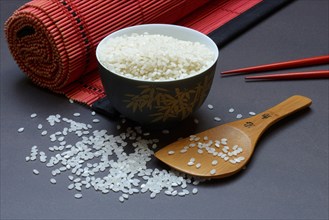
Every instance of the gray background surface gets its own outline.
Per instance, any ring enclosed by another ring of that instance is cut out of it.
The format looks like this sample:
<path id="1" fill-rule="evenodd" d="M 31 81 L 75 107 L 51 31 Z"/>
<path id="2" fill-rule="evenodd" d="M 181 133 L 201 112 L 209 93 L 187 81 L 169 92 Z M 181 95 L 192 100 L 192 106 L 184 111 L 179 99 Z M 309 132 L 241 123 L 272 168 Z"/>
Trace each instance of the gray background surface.
<path id="1" fill-rule="evenodd" d="M 229 107 L 234 107 L 237 113 L 241 113 L 246 116 L 249 111 L 260 112 L 295 94 L 305 95 L 314 100 L 311 108 L 282 121 L 268 130 L 260 141 L 253 158 L 245 170 L 233 177 L 204 183 L 198 186 L 199 194 L 182 197 L 169 197 L 161 194 L 151 200 L 148 193 L 135 195 L 123 204 L 118 201 L 118 194 L 112 193 L 105 195 L 90 189 L 83 191 L 84 198 L 78 200 L 73 197 L 74 192 L 67 190 L 67 173 L 57 177 L 57 185 L 50 184 L 50 169 L 38 162 L 26 163 L 25 159 L 33 145 L 48 147 L 50 141 L 37 131 L 36 126 L 49 115 L 58 113 L 69 118 L 75 112 L 81 112 L 80 121 L 87 122 L 91 121 L 90 109 L 78 104 L 70 104 L 64 96 L 57 95 L 37 87 L 30 82 L 17 66 L 9 52 L 4 38 L 3 23 L 16 8 L 28 1 L 1 0 L 1 172 L 1 219 L 328 219 L 328 101 L 329 85 L 328 80 L 308 80 L 253 82 L 244 82 L 244 75 L 222 78 L 217 73 L 211 92 L 203 107 L 194 115 L 200 122 L 197 126 L 186 121 L 161 138 L 161 146 L 183 135 L 188 135 L 191 130 L 199 131 L 234 120 L 234 115 L 228 113 Z M 328 29 L 328 0 L 298 0 L 276 13 L 236 39 L 221 50 L 218 72 L 241 67 L 313 56 L 329 54 Z M 104 128 L 113 133 L 117 132 L 115 128 L 116 121 L 100 116 L 96 116 L 102 120 L 95 128 Z M 329 69 L 327 65 L 294 70 Z M 151 167 L 166 168 L 160 162 L 152 161 Z M 31 121 L 30 116 L 33 112 L 38 113 L 37 121 Z M 214 115 L 223 118 L 220 123 L 213 121 Z M 16 133 L 19 127 L 25 127 L 25 132 L 21 134 Z M 35 168 L 41 172 L 37 177 L 31 172 Z M 207 107 L 208 103 L 213 104 L 214 108 L 211 112 Z"/>

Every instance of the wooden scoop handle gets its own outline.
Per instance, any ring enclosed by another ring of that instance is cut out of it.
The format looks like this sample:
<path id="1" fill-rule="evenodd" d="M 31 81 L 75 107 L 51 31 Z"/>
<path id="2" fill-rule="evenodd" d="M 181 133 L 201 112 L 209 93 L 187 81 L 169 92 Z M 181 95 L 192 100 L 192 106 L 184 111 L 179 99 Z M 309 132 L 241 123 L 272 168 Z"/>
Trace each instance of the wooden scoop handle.
<path id="1" fill-rule="evenodd" d="M 230 123 L 228 124 L 242 130 L 249 136 L 252 141 L 256 142 L 261 135 L 262 135 L 265 130 L 275 123 L 284 118 L 294 113 L 311 105 L 312 100 L 306 97 L 298 95 L 290 97 L 277 105 L 267 110 L 252 117 L 238 121 Z"/>

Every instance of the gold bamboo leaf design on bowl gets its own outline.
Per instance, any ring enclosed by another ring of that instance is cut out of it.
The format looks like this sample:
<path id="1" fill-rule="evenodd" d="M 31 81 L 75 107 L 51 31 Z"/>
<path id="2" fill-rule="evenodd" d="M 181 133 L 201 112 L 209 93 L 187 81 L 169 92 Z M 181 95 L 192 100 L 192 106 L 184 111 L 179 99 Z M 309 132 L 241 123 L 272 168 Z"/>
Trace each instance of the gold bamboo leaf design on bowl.
<path id="1" fill-rule="evenodd" d="M 162 93 L 168 92 L 166 89 L 154 87 L 155 86 L 146 86 L 142 85 L 144 86 L 138 86 L 141 90 L 140 94 L 136 95 L 132 94 L 127 94 L 126 96 L 130 98 L 130 100 L 125 100 L 125 102 L 129 102 L 128 103 L 126 107 L 128 108 L 132 108 L 132 109 L 134 113 L 137 109 L 142 112 L 144 108 L 149 108 L 147 109 L 151 110 L 154 102 L 156 105 L 160 105 L 161 97 L 160 97 Z"/>
<path id="2" fill-rule="evenodd" d="M 212 81 L 211 77 L 206 76 L 203 82 L 199 83 L 195 88 L 195 96 L 193 101 L 193 105 L 196 106 L 200 106 L 206 98 L 208 94 L 208 92 L 211 86 L 212 82 Z"/>
<path id="3" fill-rule="evenodd" d="M 124 95 L 129 99 L 123 101 L 127 103 L 126 107 L 132 109 L 133 112 L 146 110 L 150 110 L 150 117 L 152 118 L 152 122 L 157 122 L 161 121 L 164 122 L 172 118 L 184 119 L 190 115 L 197 106 L 200 106 L 206 97 L 210 88 L 212 82 L 210 77 L 206 76 L 204 80 L 200 82 L 194 87 L 189 89 L 174 88 L 174 94 L 169 93 L 169 90 L 164 88 L 152 86 L 153 85 L 144 85 L 136 87 L 140 90 L 140 94 L 128 94 Z"/>

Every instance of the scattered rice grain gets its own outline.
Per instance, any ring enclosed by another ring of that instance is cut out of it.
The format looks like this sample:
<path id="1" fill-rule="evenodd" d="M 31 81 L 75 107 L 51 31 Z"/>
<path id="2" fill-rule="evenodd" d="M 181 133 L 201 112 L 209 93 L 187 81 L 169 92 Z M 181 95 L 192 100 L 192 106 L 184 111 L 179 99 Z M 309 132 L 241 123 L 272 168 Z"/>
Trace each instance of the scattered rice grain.
<path id="1" fill-rule="evenodd" d="M 187 151 L 187 149 L 183 149 L 179 151 L 182 153 L 186 153 Z"/>
<path id="2" fill-rule="evenodd" d="M 168 150 L 168 155 L 172 155 L 176 152 L 175 151 L 171 151 L 173 150 L 169 151 Z"/>
<path id="3" fill-rule="evenodd" d="M 208 107 L 207 105 L 208 109 L 212 110 L 214 107 L 213 105 L 209 104 L 208 103 Z"/>
<path id="4" fill-rule="evenodd" d="M 74 188 L 74 184 L 73 183 L 68 185 L 68 189 L 71 190 Z"/>
<path id="5" fill-rule="evenodd" d="M 217 169 L 212 169 L 211 171 L 210 169 L 210 174 L 213 175 L 215 175 L 217 171 L 215 170 Z"/>
<path id="6" fill-rule="evenodd" d="M 152 159 L 153 151 L 159 141 L 158 139 L 144 139 L 145 133 L 139 128 L 127 128 L 123 135 L 116 136 L 111 134 L 107 134 L 107 130 L 90 130 L 93 126 L 86 124 L 77 122 L 71 119 L 63 118 L 59 115 L 49 116 L 47 120 L 51 126 L 57 123 L 65 123 L 67 127 L 50 135 L 48 140 L 62 141 L 57 145 L 48 147 L 49 152 L 39 151 L 37 146 L 31 147 L 31 155 L 25 158 L 26 161 L 31 160 L 35 160 L 39 154 L 40 162 L 46 162 L 46 166 L 52 168 L 51 172 L 52 176 L 63 175 L 65 171 L 71 174 L 67 176 L 71 182 L 67 187 L 70 190 L 75 189 L 78 191 L 85 189 L 92 188 L 105 194 L 111 191 L 124 193 L 120 196 L 124 198 L 123 194 L 130 195 L 140 192 L 151 192 L 150 198 L 154 197 L 163 190 L 168 189 L 173 197 L 179 193 L 174 187 L 184 189 L 180 194 L 189 195 L 188 184 L 192 183 L 191 179 L 175 171 L 152 169 L 148 168 L 147 162 Z M 64 133 L 76 135 L 78 131 L 80 135 L 78 141 L 64 146 Z M 135 152 L 127 154 L 123 148 L 129 143 L 127 143 L 128 138 L 134 148 Z M 109 173 L 103 177 L 99 177 L 100 172 Z M 81 198 L 83 194 L 77 193 L 75 197 Z M 50 181 L 55 184 L 56 179 L 51 177 Z M 33 172 L 36 175 L 40 172 L 35 169 Z M 195 159 L 191 158 L 191 162 L 194 164 Z M 200 167 L 201 163 L 197 163 L 196 167 Z M 196 141 L 201 139 L 195 136 Z M 189 146 L 187 146 L 183 149 L 188 150 Z M 98 160 L 93 163 L 89 161 Z M 47 155 L 49 159 L 47 163 Z"/>
<path id="7" fill-rule="evenodd" d="M 73 196 L 77 199 L 78 199 L 82 198 L 82 194 L 81 193 L 77 193 Z"/>
<path id="8" fill-rule="evenodd" d="M 122 196 L 120 196 L 119 199 L 120 202 L 124 202 L 124 197 Z"/>
<path id="9" fill-rule="evenodd" d="M 238 119 L 242 118 L 243 117 L 242 114 L 237 114 L 236 117 Z"/>
<path id="10" fill-rule="evenodd" d="M 218 164 L 218 161 L 217 160 L 213 160 L 211 164 L 214 166 Z"/>
<path id="11" fill-rule="evenodd" d="M 57 179 L 51 178 L 50 181 L 52 184 L 56 184 L 57 181 L 55 180 Z"/>

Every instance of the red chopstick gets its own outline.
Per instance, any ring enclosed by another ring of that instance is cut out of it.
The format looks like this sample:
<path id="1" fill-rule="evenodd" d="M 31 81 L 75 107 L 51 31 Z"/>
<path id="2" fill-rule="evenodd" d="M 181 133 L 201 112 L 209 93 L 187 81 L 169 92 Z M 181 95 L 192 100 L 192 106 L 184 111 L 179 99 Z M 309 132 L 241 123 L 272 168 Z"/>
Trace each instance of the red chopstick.
<path id="1" fill-rule="evenodd" d="M 250 76 L 244 78 L 247 80 L 280 80 L 299 79 L 306 79 L 325 78 L 329 78 L 329 70 L 319 70 L 317 71 L 313 71 L 299 72 L 295 72 L 276 74 L 272 74 L 262 75 Z"/>
<path id="2" fill-rule="evenodd" d="M 222 75 L 230 74 L 235 73 L 247 73 L 264 71 L 273 70 L 274 70 L 297 67 L 302 67 L 314 65 L 328 64 L 329 62 L 329 55 L 325 55 L 323 56 L 319 56 L 308 58 L 301 59 L 288 61 L 275 63 L 249 67 L 232 70 L 221 72 Z"/>

